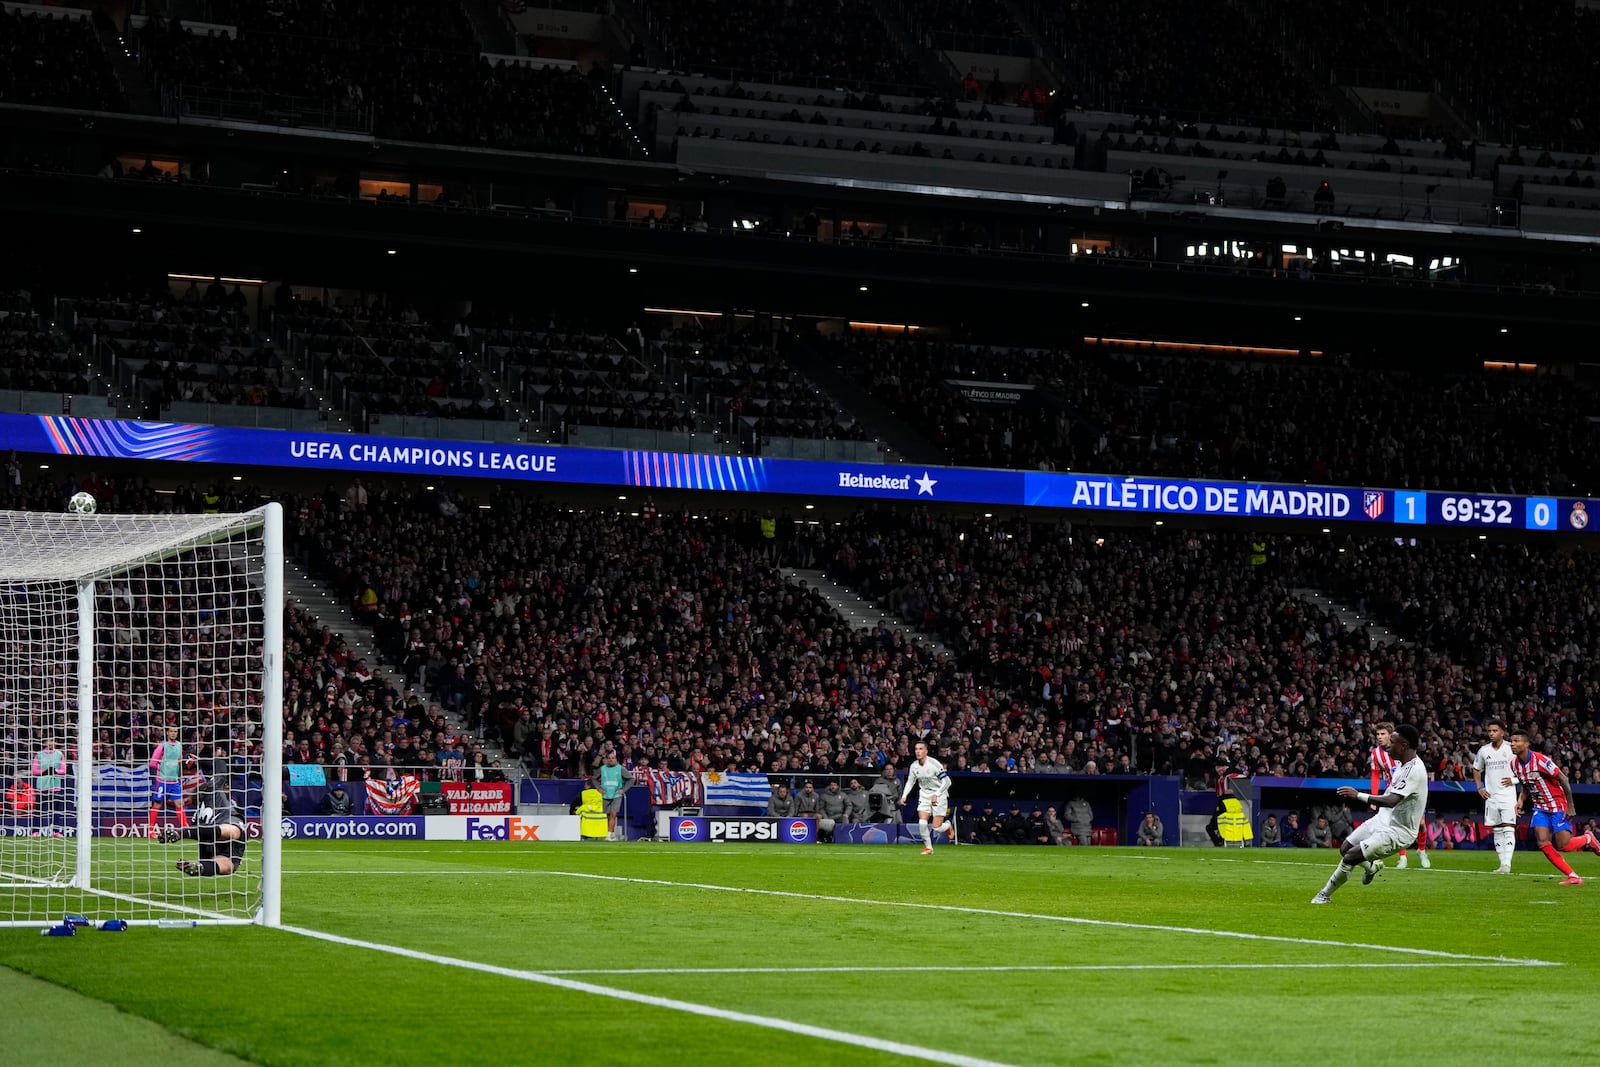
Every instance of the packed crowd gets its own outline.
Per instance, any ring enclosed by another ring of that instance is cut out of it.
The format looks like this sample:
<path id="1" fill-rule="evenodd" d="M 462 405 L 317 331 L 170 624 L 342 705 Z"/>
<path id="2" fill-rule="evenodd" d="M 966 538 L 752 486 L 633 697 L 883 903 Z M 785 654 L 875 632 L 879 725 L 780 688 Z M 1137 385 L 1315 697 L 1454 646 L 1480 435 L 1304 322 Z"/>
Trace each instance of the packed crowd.
<path id="1" fill-rule="evenodd" d="M 425 766 L 439 774 L 494 775 L 480 743 L 497 740 L 539 775 L 581 776 L 610 748 L 632 763 L 678 770 L 727 770 L 869 777 L 905 761 L 922 738 L 956 771 L 1179 774 L 1200 785 L 1224 767 L 1251 775 L 1363 777 L 1376 721 L 1406 719 L 1423 730 L 1422 753 L 1437 780 L 1464 780 L 1488 715 L 1524 728 L 1580 782 L 1600 782 L 1600 717 L 1587 593 L 1597 577 L 1594 559 L 1557 548 L 1383 542 L 1190 531 L 1100 531 L 909 510 L 874 509 L 833 527 L 783 520 L 769 541 L 755 515 L 582 511 L 511 495 L 484 509 L 444 493 L 354 486 L 287 501 L 290 549 L 348 597 L 417 691 L 402 697 L 330 631 L 293 612 L 287 626 L 286 751 L 291 761 L 328 764 L 346 775 L 390 765 Z M 75 484 L 7 478 L 0 506 L 53 510 L 77 487 L 94 491 L 106 511 L 197 511 L 200 490 L 158 494 L 147 484 L 89 477 Z M 884 603 L 892 612 L 878 628 L 852 632 L 814 592 L 786 583 L 778 563 L 825 561 L 833 577 Z M 1323 587 L 1397 629 L 1407 641 L 1381 646 L 1289 593 L 1301 584 Z M 193 678 L 168 690 L 114 682 L 107 692 L 144 725 L 200 694 Z M 955 655 L 941 658 L 905 637 L 904 624 L 936 634 Z M 255 502 L 251 488 L 214 489 L 226 510 Z"/>
<path id="2" fill-rule="evenodd" d="M 733 6 L 710 0 L 644 0 L 639 6 L 674 69 L 776 84 L 822 84 L 831 87 L 913 92 L 926 81 L 914 59 L 902 53 L 871 5 L 861 0 L 825 0 L 802 6 L 779 0 L 754 0 Z"/>
<path id="3" fill-rule="evenodd" d="M 1600 782 L 1600 668 L 1588 639 L 1593 559 L 1571 551 L 1445 544 L 1416 548 L 1382 543 L 1182 531 L 1144 533 L 1067 531 L 1029 522 L 971 521 L 918 512 L 890 515 L 876 511 L 831 532 L 831 572 L 949 643 L 962 668 L 999 683 L 1024 711 L 1005 726 L 1003 758 L 1038 761 L 1045 743 L 1072 762 L 1086 737 L 1111 750 L 1118 766 L 1198 777 L 1216 756 L 1247 774 L 1362 777 L 1376 721 L 1403 718 L 1423 730 L 1423 755 L 1437 779 L 1470 779 L 1471 754 L 1482 740 L 1480 722 L 1491 715 L 1530 730 L 1534 743 L 1559 753 L 1575 781 Z M 1374 613 L 1409 637 L 1405 643 L 1374 646 L 1367 631 L 1343 631 L 1331 616 L 1288 593 L 1299 585 L 1324 587 L 1352 601 L 1362 592 Z M 1257 539 L 1271 546 L 1265 563 L 1252 563 Z"/>
<path id="4" fill-rule="evenodd" d="M 89 20 L 41 13 L 38 8 L 0 7 L 0 103 L 31 104 L 113 111 L 124 109 L 122 94 Z"/>
<path id="5" fill-rule="evenodd" d="M 138 35 L 141 63 L 157 89 L 269 94 L 285 98 L 311 98 L 348 116 L 370 110 L 374 133 L 386 138 L 584 155 L 623 156 L 620 116 L 603 100 L 591 78 L 575 68 L 528 66 L 482 58 L 460 5 L 420 2 L 372 4 L 369 0 L 276 0 L 257 9 L 244 10 L 234 33 L 193 31 L 179 22 L 152 19 Z"/>
<path id="6" fill-rule="evenodd" d="M 970 465 L 1081 470 L 1117 474 L 1156 474 L 1525 493 L 1595 491 L 1600 479 L 1591 462 L 1594 430 L 1587 417 L 1597 400 L 1593 386 L 1561 376 L 1428 372 L 1353 365 L 1347 360 L 1260 362 L 1121 354 L 1080 345 L 1061 350 L 1015 349 L 860 335 L 844 340 L 836 358 L 872 392 L 959 462 Z M 1015 404 L 967 399 L 952 382 L 1018 386 Z"/>

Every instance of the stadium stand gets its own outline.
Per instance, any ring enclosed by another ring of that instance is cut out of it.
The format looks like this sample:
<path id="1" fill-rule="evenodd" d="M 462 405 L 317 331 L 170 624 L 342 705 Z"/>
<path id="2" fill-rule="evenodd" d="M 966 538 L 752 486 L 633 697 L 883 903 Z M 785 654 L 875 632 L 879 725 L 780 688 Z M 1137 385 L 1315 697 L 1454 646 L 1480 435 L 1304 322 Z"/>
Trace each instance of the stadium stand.
<path id="1" fill-rule="evenodd" d="M 711 0 L 647 0 L 638 5 L 674 69 L 742 80 L 786 84 L 812 83 L 828 87 L 887 92 L 914 91 L 925 83 L 914 60 L 901 52 L 871 5 L 860 0 L 827 0 L 801 8 L 775 0 L 756 0 L 731 7 Z"/>
<path id="2" fill-rule="evenodd" d="M 30 293 L 26 291 L 0 292 L 0 390 L 19 390 L 39 392 L 80 394 L 88 392 L 90 387 L 83 361 L 72 352 L 69 338 L 35 311 Z"/>
<path id="3" fill-rule="evenodd" d="M 0 102 L 115 111 L 123 109 L 123 99 L 109 64 L 84 11 L 60 9 L 44 13 L 44 9 L 30 6 L 26 11 L 9 5 L 0 8 Z"/>
<path id="4" fill-rule="evenodd" d="M 996 680 L 1024 706 L 1006 724 L 1009 758 L 1027 754 L 1031 715 L 1064 755 L 1065 740 L 1099 739 L 1100 750 L 1143 771 L 1205 773 L 1218 754 L 1256 774 L 1357 777 L 1364 771 L 1368 738 L 1362 724 L 1397 716 L 1419 724 L 1429 764 L 1457 763 L 1480 717 L 1492 714 L 1528 728 L 1576 765 L 1573 780 L 1600 781 L 1600 744 L 1582 632 L 1569 636 L 1560 624 L 1582 600 L 1592 561 L 1559 549 L 1395 546 L 1378 537 L 1362 543 L 1275 536 L 1269 564 L 1249 565 L 1251 535 L 1180 531 L 1061 530 L 1042 524 L 961 519 L 879 510 L 831 532 L 832 573 L 950 642 L 964 668 Z M 1315 604 L 1293 597 L 1290 587 L 1334 577 L 1343 596 L 1361 596 L 1412 640 L 1374 645 L 1368 632 L 1346 631 Z M 1558 575 L 1548 597 L 1532 594 Z"/>
<path id="5" fill-rule="evenodd" d="M 1308 128 L 1327 126 L 1332 112 L 1311 83 L 1284 58 L 1261 25 L 1232 5 L 1201 9 L 1173 0 L 1138 5 L 1054 4 L 1034 0 L 1027 9 L 1049 45 L 1067 59 L 1078 106 L 1121 111 L 1158 111 L 1196 121 L 1239 121 L 1284 125 L 1294 121 Z"/>
<path id="6" fill-rule="evenodd" d="M 747 448 L 758 449 L 762 442 L 777 437 L 848 440 L 864 440 L 866 435 L 856 419 L 823 391 L 796 372 L 783 355 L 791 341 L 787 334 L 770 338 L 741 337 L 728 329 L 686 325 L 672 329 L 657 347 L 667 366 L 684 380 L 691 395 L 707 397 L 706 410 L 727 439 Z"/>
<path id="7" fill-rule="evenodd" d="M 180 23 L 151 19 L 138 34 L 142 66 L 170 110 L 219 117 L 247 116 L 250 106 L 262 108 L 257 120 L 302 125 L 355 126 L 392 139 L 586 155 L 625 156 L 619 117 L 584 73 L 572 65 L 536 63 L 512 56 L 482 57 L 461 6 L 418 3 L 370 6 L 358 0 L 327 4 L 285 1 L 243 14 L 239 26 L 197 32 Z"/>
<path id="8" fill-rule="evenodd" d="M 883 401 L 919 428 L 955 462 L 974 465 L 1297 481 L 1534 493 L 1596 489 L 1600 480 L 1588 460 L 1592 430 L 1586 416 L 1598 399 L 1592 385 L 1563 376 L 1478 371 L 1456 374 L 1353 365 L 1348 359 L 1268 361 L 1126 353 L 1081 344 L 1058 350 L 1009 348 L 860 334 L 838 342 L 833 358 Z M 962 381 L 1012 386 L 1018 396 L 972 400 L 962 395 Z"/>
<path id="9" fill-rule="evenodd" d="M 74 317 L 74 332 L 91 351 L 91 357 L 135 411 L 149 417 L 172 417 L 173 405 L 248 406 L 281 409 L 315 406 L 299 378 L 277 353 L 271 343 L 253 328 L 246 311 L 246 300 L 237 283 L 230 288 L 215 280 L 202 289 L 197 281 L 190 281 L 181 296 L 165 291 L 63 301 L 65 307 Z"/>

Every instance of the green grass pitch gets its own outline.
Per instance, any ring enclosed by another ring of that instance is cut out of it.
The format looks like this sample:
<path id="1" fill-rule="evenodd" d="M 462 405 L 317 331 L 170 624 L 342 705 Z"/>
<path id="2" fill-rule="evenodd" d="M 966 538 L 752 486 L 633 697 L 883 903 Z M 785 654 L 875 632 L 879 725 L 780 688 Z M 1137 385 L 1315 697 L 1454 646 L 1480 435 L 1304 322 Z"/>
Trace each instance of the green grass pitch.
<path id="1" fill-rule="evenodd" d="M 0 985 L 10 1029 L 0 1060 L 12 1065 L 76 1062 L 312 1065 L 440 1063 L 619 1064 L 702 1063 L 809 1064 L 1311 1065 L 1397 1056 L 1412 1064 L 1600 1063 L 1600 866 L 1591 855 L 1571 857 L 1590 885 L 1562 888 L 1542 856 L 1519 851 L 1512 877 L 1491 876 L 1492 853 L 1436 854 L 1433 870 L 1386 870 L 1370 888 L 1353 879 L 1327 908 L 1307 904 L 1334 865 L 1330 851 L 939 848 L 930 858 L 909 847 L 832 847 L 286 842 L 283 930 L 222 926 L 43 939 L 33 930 L 0 930 Z"/>

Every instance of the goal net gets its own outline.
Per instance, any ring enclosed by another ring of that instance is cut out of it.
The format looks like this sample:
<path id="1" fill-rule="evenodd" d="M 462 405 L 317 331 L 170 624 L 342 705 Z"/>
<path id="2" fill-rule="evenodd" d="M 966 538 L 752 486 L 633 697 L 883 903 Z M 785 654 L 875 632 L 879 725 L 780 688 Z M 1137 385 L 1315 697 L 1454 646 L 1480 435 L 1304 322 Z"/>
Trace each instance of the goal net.
<path id="1" fill-rule="evenodd" d="M 58 925 L 70 914 L 98 921 L 279 923 L 278 829 L 281 816 L 282 590 L 281 506 L 273 504 L 245 514 L 165 515 L 95 515 L 0 512 L 0 858 L 0 926 Z"/>

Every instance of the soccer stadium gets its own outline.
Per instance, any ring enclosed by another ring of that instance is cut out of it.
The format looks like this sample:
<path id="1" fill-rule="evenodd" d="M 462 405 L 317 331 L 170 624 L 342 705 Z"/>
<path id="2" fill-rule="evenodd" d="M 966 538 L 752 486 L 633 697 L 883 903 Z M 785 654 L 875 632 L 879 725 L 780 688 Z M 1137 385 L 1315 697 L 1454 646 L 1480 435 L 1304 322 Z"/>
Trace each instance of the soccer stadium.
<path id="1" fill-rule="evenodd" d="M 1600 1060 L 1600 362 L 1600 2 L 1017 0 L 0 0 L 0 973 L 5 1065 L 869 1064 L 1318 1066 L 1338 1056 L 1438 1065 Z"/>

